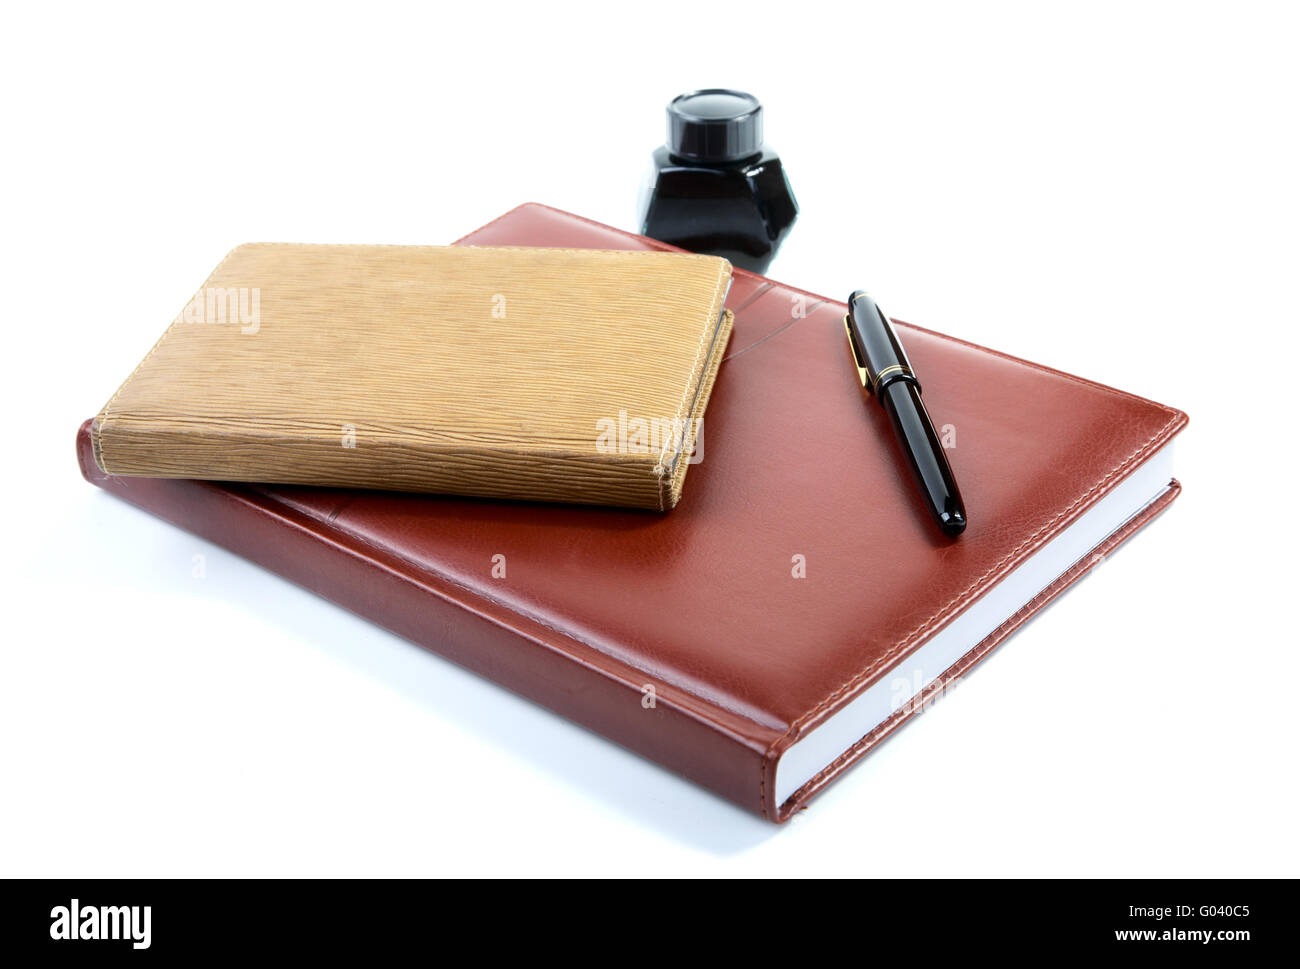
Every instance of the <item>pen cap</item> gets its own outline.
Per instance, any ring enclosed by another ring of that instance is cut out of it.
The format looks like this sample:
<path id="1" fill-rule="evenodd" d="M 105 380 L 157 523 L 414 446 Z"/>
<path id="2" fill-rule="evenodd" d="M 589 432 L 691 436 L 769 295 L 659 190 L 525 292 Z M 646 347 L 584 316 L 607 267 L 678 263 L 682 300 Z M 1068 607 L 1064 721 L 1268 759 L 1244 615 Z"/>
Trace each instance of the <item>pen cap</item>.
<path id="1" fill-rule="evenodd" d="M 920 386 L 892 325 L 874 300 L 863 291 L 853 291 L 848 300 L 848 330 L 861 366 L 865 369 L 865 383 L 874 395 L 890 384 L 900 380 L 911 382 L 920 390 Z"/>

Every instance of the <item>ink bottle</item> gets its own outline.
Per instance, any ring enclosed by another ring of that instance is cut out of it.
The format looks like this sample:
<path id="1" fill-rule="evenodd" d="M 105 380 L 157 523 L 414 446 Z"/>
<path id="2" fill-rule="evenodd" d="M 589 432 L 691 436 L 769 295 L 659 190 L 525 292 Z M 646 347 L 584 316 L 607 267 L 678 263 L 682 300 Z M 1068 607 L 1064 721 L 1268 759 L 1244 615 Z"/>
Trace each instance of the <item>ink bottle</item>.
<path id="1" fill-rule="evenodd" d="M 668 142 L 655 150 L 639 204 L 640 233 L 687 250 L 725 257 L 737 267 L 764 274 L 796 219 L 799 209 L 777 153 L 763 143 L 763 109 L 761 103 L 749 93 L 725 89 L 705 89 L 681 95 L 668 104 Z"/>

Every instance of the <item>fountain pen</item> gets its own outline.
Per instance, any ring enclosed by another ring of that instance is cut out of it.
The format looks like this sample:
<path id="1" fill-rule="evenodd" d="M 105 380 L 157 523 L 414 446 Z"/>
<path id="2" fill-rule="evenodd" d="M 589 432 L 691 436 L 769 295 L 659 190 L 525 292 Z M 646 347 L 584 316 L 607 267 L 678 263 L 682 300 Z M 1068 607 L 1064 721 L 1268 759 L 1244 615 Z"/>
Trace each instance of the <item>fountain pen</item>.
<path id="1" fill-rule="evenodd" d="M 849 342 L 862 384 L 875 396 L 889 417 L 931 513 L 943 534 L 955 538 L 965 530 L 967 520 L 963 503 L 941 443 L 921 398 L 921 387 L 891 323 L 872 298 L 865 291 L 855 290 L 849 297 L 845 325 Z"/>

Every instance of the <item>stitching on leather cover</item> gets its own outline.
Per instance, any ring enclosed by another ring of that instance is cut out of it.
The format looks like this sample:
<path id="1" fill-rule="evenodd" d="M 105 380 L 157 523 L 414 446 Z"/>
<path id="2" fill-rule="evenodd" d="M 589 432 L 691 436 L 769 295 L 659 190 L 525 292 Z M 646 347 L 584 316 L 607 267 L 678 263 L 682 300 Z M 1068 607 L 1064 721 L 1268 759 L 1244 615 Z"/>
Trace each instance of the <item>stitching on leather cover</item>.
<path id="1" fill-rule="evenodd" d="M 787 736 L 812 719 L 846 692 L 852 690 L 871 674 L 916 641 L 920 633 L 940 619 L 947 618 L 968 601 L 976 597 L 971 595 L 990 577 L 1011 563 L 1017 556 L 1101 489 L 1114 477 L 1129 467 L 1169 431 L 1182 415 L 1176 415 L 1142 445 L 1109 471 L 1103 478 L 974 581 L 961 593 L 909 632 L 889 650 L 878 657 L 862 671 L 834 691 L 815 707 L 795 721 L 787 731 Z"/>
<path id="2" fill-rule="evenodd" d="M 857 688 L 883 665 L 913 646 L 923 631 L 937 620 L 949 619 L 968 603 L 982 594 L 980 588 L 990 576 L 1007 566 L 1025 548 L 1037 542 L 1039 538 L 1105 486 L 1115 475 L 1125 471 L 1156 445 L 1165 441 L 1174 425 L 1186 420 L 1182 413 L 1174 410 L 1171 419 L 1145 443 L 1104 476 L 1101 480 L 977 579 L 961 593 L 907 634 L 860 672 L 840 686 L 809 711 L 797 718 L 784 733 L 769 745 L 759 763 L 761 810 L 763 817 L 767 819 L 765 785 L 767 767 L 776 749 L 814 718 L 837 703 L 841 697 Z"/>
<path id="3" fill-rule="evenodd" d="M 1175 424 L 1185 419 L 1181 412 L 1173 411 L 1173 417 L 1140 447 L 1117 465 L 1096 484 L 968 586 L 965 590 L 916 627 L 852 678 L 841 685 L 810 710 L 795 720 L 781 736 L 772 741 L 760 762 L 760 795 L 763 800 L 762 816 L 767 817 L 765 806 L 765 781 L 767 765 L 776 749 L 814 718 L 837 703 L 840 698 L 858 687 L 883 665 L 914 645 L 922 632 L 937 620 L 950 618 L 970 601 L 978 597 L 980 588 L 988 578 L 1011 563 L 1020 552 L 1037 542 L 1040 537 L 1101 489 L 1117 474 L 1125 471 L 1158 443 L 1162 443 Z"/>
<path id="4" fill-rule="evenodd" d="M 920 702 L 900 709 L 901 716 L 895 715 L 868 733 L 810 779 L 786 800 L 791 809 L 783 813 L 788 817 L 801 808 L 827 785 L 915 715 L 928 702 L 926 698 L 943 689 L 955 679 L 963 675 L 1011 635 L 1037 615 L 1042 607 L 1072 586 L 1080 577 L 1093 569 L 1098 561 L 1152 521 L 1181 493 L 1181 484 L 1173 487 L 1100 544 L 1024 607 L 998 627 L 926 688 L 920 696 Z"/>

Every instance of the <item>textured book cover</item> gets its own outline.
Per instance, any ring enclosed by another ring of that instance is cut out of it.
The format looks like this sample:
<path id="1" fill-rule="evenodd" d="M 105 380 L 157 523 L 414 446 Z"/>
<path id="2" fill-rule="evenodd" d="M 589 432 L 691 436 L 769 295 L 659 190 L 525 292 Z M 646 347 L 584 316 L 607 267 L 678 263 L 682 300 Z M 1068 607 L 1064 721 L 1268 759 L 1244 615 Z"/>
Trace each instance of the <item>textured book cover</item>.
<path id="1" fill-rule="evenodd" d="M 723 309 L 732 267 L 718 257 L 676 253 L 549 248 L 249 244 L 232 250 L 96 418 L 93 427 L 96 461 L 108 474 L 343 486 L 670 509 L 680 498 L 715 375 L 728 341 L 732 319 Z"/>

